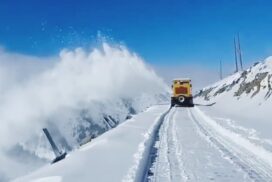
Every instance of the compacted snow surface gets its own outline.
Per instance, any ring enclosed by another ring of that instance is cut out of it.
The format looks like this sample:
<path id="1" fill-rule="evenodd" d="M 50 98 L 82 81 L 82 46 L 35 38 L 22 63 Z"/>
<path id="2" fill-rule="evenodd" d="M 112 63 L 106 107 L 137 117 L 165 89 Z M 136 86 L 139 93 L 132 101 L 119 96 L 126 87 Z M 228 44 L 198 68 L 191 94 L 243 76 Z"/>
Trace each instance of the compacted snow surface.
<path id="1" fill-rule="evenodd" d="M 198 108 L 194 108 L 173 108 L 167 117 L 160 131 L 160 136 L 156 146 L 158 149 L 158 154 L 151 168 L 151 174 L 148 178 L 148 181 L 229 181 L 272 181 L 272 153 L 260 146 L 258 146 L 236 133 L 223 127 Z"/>
<path id="2" fill-rule="evenodd" d="M 161 105 L 152 107 L 136 116 L 112 130 L 106 133 L 72 153 L 65 159 L 55 164 L 46 166 L 39 170 L 27 176 L 15 180 L 16 182 L 35 181 L 43 180 L 52 181 L 140 181 L 157 181 L 161 182 L 174 181 L 272 181 L 272 153 L 261 146 L 258 146 L 238 133 L 225 127 L 209 116 L 198 107 L 190 108 L 175 107 L 170 110 L 168 105 Z M 151 149 L 157 148 L 154 159 L 150 160 L 153 154 Z"/>

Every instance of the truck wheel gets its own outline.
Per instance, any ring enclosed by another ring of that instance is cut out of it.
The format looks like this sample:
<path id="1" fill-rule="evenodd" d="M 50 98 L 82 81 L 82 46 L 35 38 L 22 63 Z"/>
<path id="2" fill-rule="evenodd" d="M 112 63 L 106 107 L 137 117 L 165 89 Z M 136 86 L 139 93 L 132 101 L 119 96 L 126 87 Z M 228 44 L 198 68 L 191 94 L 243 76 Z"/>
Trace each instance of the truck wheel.
<path id="1" fill-rule="evenodd" d="M 178 100 L 180 103 L 184 103 L 185 101 L 185 97 L 184 96 L 180 96 L 179 95 Z"/>

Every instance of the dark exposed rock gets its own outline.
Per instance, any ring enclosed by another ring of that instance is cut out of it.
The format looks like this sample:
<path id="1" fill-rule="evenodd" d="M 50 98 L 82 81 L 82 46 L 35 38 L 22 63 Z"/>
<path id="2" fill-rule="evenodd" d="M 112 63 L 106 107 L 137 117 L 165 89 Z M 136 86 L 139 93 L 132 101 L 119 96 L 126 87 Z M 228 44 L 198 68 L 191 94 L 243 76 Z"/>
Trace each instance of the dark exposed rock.
<path id="1" fill-rule="evenodd" d="M 76 138 L 77 142 L 80 143 L 86 138 L 89 137 L 94 138 L 100 135 L 110 129 L 112 128 L 110 127 L 104 127 L 100 125 L 96 124 L 90 116 L 83 115 L 82 118 L 78 118 L 79 122 L 81 120 L 80 124 L 79 124 L 74 128 L 73 133 L 73 137 Z M 106 123 L 105 126 L 108 126 Z M 104 122 L 106 122 L 105 119 Z"/>
<path id="2" fill-rule="evenodd" d="M 224 92 L 228 89 L 229 85 L 224 84 L 223 87 L 216 91 L 213 96 L 215 96 Z"/>
<path id="3" fill-rule="evenodd" d="M 272 87 L 270 79 L 272 78 L 272 74 L 269 74 L 268 77 L 268 84 L 267 82 L 268 86 L 268 90 L 265 96 L 265 99 L 267 99 L 271 96 L 272 92 Z"/>
<path id="4" fill-rule="evenodd" d="M 265 79 L 268 74 L 268 72 L 265 72 L 261 73 L 257 73 L 255 77 L 252 81 L 248 82 L 245 81 L 245 78 L 240 85 L 239 89 L 235 92 L 234 96 L 240 96 L 244 93 L 248 94 L 256 88 L 256 91 L 250 96 L 253 97 L 258 93 L 259 93 L 261 87 L 261 83 L 263 79 Z"/>
<path id="5" fill-rule="evenodd" d="M 127 115 L 126 120 L 133 118 L 132 117 L 132 115 Z"/>
<path id="6" fill-rule="evenodd" d="M 94 121 L 94 120 L 90 114 L 89 113 L 87 108 L 86 110 L 82 110 L 79 116 L 76 120 L 79 122 L 73 130 L 73 136 L 80 145 L 83 141 L 83 144 L 85 140 L 91 138 L 95 138 L 100 135 L 109 130 L 116 127 L 121 122 L 116 116 L 112 116 L 108 114 L 104 114 L 99 120 L 100 121 Z M 128 119 L 132 117 L 132 115 L 137 113 L 136 109 L 133 108 L 131 100 L 123 99 L 122 102 L 127 109 L 127 117 L 123 119 Z M 99 123 L 101 124 L 96 124 Z"/>
<path id="7" fill-rule="evenodd" d="M 255 62 L 253 65 L 253 67 L 259 64 L 261 62 Z"/>
<path id="8" fill-rule="evenodd" d="M 197 94 L 194 95 L 195 99 L 197 97 L 204 97 L 204 101 L 205 100 L 209 101 L 210 97 L 209 95 L 212 90 L 216 88 L 217 87 L 212 87 L 208 89 L 203 90 L 205 89 L 200 90 Z"/>
<path id="9" fill-rule="evenodd" d="M 239 79 L 235 80 L 230 84 L 229 85 L 225 84 L 218 90 L 215 92 L 213 96 L 215 96 L 222 93 L 226 91 L 230 91 L 234 85 L 235 86 L 238 82 L 239 84 L 239 82 L 242 77 L 242 75 Z"/>

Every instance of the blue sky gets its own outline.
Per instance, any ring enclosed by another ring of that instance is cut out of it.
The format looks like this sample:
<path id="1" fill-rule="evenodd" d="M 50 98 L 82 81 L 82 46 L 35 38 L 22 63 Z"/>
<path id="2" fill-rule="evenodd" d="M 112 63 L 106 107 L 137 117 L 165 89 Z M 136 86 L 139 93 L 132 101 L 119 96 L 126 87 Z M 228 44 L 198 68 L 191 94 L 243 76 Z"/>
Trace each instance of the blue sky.
<path id="1" fill-rule="evenodd" d="M 66 47 L 89 46 L 95 39 L 98 31 L 118 42 L 123 42 L 132 50 L 136 52 L 149 62 L 156 65 L 198 65 L 210 67 L 217 67 L 219 58 L 223 60 L 224 64 L 232 64 L 233 58 L 233 37 L 239 31 L 245 61 L 249 63 L 272 55 L 272 14 L 271 10 L 272 2 L 265 0 L 204 0 L 139 0 L 135 1 L 121 0 L 97 0 L 57 1 L 49 0 L 45 1 L 29 0 L 0 0 L 0 44 L 5 47 L 8 51 L 40 56 L 58 55 L 59 50 Z"/>

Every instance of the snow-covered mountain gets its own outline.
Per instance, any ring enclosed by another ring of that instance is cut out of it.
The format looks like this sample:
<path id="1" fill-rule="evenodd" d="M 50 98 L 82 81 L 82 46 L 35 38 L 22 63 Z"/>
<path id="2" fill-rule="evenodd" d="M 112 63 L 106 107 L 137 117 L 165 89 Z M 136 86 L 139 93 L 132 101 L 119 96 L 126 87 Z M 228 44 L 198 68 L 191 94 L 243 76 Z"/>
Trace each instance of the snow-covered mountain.
<path id="1" fill-rule="evenodd" d="M 272 122 L 271 118 L 272 98 L 272 57 L 269 57 L 262 62 L 256 63 L 248 69 L 229 76 L 199 91 L 195 96 L 195 103 L 209 103 L 216 102 L 216 104 L 211 107 L 201 107 L 203 111 L 207 112 L 211 116 L 221 124 L 246 138 L 252 142 L 269 150 L 272 150 L 272 136 L 271 132 Z"/>
<path id="2" fill-rule="evenodd" d="M 272 57 L 268 57 L 265 61 L 256 63 L 248 69 L 244 71 L 240 71 L 221 80 L 211 85 L 206 87 L 201 90 L 195 95 L 196 101 L 201 102 L 216 102 L 216 108 L 219 109 L 224 110 L 229 113 L 235 113 L 240 115 L 244 113 L 255 118 L 256 116 L 260 121 L 260 117 L 264 120 L 268 120 L 267 115 L 272 105 L 271 99 L 272 101 Z"/>
<path id="3" fill-rule="evenodd" d="M 63 50 L 54 63 L 41 71 L 21 81 L 12 82 L 9 86 L 0 87 L 0 119 L 1 123 L 0 132 L 0 181 L 4 181 L 27 173 L 27 172 L 47 163 L 55 157 L 47 140 L 42 132 L 42 128 L 47 127 L 60 149 L 68 151 L 72 150 L 88 140 L 98 136 L 123 122 L 134 114 L 141 112 L 149 106 L 163 102 L 167 99 L 169 94 L 168 87 L 156 73 L 146 65 L 142 59 L 134 53 L 129 52 L 124 46 L 114 45 L 103 43 L 100 47 L 89 51 L 80 48 L 73 50 Z M 1 71 L 5 69 L 2 62 L 6 60 L 0 60 Z M 2 51 L 0 58 L 5 59 L 7 56 Z M 10 69 L 7 69 L 5 73 L 9 74 Z M 9 78 L 8 74 L 6 77 L 1 77 L 1 79 Z"/>
<path id="4" fill-rule="evenodd" d="M 264 62 L 258 62 L 248 69 L 247 70 L 238 72 L 218 82 L 199 91 L 194 97 L 201 97 L 207 101 L 211 100 L 214 101 L 218 101 L 223 98 L 225 94 L 230 93 L 236 99 L 250 98 L 251 99 L 260 98 L 264 98 L 259 101 L 268 100 L 272 93 L 272 57 L 268 57 Z"/>

